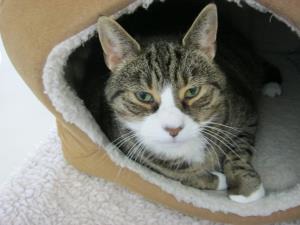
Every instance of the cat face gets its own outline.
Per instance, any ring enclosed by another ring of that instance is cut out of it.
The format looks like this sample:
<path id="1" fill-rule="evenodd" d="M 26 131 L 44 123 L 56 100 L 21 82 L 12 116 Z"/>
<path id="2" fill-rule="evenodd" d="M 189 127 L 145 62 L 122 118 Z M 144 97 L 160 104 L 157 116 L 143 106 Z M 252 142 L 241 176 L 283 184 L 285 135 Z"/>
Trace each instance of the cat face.
<path id="1" fill-rule="evenodd" d="M 225 79 L 213 61 L 215 54 L 215 46 L 217 27 L 217 15 L 215 5 L 209 4 L 199 15 L 183 39 L 181 44 L 176 42 L 158 41 L 148 44 L 144 49 L 116 22 L 106 17 L 101 17 L 98 22 L 98 28 L 99 36 L 104 53 L 106 63 L 112 74 L 106 86 L 106 97 L 117 118 L 122 125 L 134 132 L 138 140 L 142 142 L 148 151 L 167 159 L 174 159 L 181 158 L 187 161 L 203 161 L 207 142 L 201 131 L 208 122 L 219 119 L 224 115 L 225 103 L 223 92 L 225 87 Z"/>

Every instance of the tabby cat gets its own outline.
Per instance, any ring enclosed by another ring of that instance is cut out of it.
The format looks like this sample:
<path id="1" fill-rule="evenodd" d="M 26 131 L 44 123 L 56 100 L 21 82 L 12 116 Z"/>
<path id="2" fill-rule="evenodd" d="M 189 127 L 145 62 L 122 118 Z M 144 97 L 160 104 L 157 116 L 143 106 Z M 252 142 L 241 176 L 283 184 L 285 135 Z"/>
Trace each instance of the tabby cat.
<path id="1" fill-rule="evenodd" d="M 229 48 L 226 44 L 218 43 L 218 52 L 216 45 L 218 22 L 216 4 L 209 4 L 203 9 L 181 41 L 171 37 L 166 38 L 162 37 L 151 38 L 139 43 L 124 30 L 119 24 L 109 17 L 100 17 L 97 24 L 97 28 L 101 45 L 104 53 L 105 62 L 111 73 L 105 89 L 105 97 L 114 114 L 114 119 L 112 123 L 114 144 L 120 148 L 129 158 L 165 176 L 178 181 L 185 185 L 191 186 L 199 189 L 216 190 L 228 190 L 229 198 L 238 202 L 250 202 L 262 198 L 265 193 L 260 177 L 251 164 L 252 155 L 257 123 L 256 100 L 261 86 L 262 69 L 252 58 L 237 47 Z"/>

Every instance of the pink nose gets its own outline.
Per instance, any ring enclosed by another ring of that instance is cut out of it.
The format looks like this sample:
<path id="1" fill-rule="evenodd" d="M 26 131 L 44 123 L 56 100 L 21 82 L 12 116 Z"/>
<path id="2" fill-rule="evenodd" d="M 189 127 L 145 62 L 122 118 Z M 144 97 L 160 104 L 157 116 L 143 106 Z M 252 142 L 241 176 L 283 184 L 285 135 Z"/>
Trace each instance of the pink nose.
<path id="1" fill-rule="evenodd" d="M 169 136 L 176 137 L 182 129 L 182 127 L 172 128 L 166 127 L 165 130 L 171 135 Z"/>

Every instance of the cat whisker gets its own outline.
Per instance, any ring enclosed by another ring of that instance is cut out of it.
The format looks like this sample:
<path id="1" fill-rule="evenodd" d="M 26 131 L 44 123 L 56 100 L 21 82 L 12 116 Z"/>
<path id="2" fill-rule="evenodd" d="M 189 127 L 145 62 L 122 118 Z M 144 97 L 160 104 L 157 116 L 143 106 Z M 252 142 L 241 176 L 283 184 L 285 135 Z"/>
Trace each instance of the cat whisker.
<path id="1" fill-rule="evenodd" d="M 133 132 L 129 132 L 127 133 L 123 135 L 122 135 L 116 139 L 112 142 L 111 143 L 112 145 L 116 145 L 116 146 L 125 140 L 127 140 L 129 138 L 135 137 L 135 133 Z"/>
<path id="2" fill-rule="evenodd" d="M 111 142 L 110 144 L 105 147 L 109 149 L 114 149 L 118 148 L 116 145 Z M 100 162 L 104 160 L 104 159 L 108 157 L 108 154 L 106 153 L 104 154 L 100 157 Z M 121 139 L 123 140 L 119 140 L 121 141 L 119 142 L 124 141 L 124 143 L 121 143 L 120 147 L 121 146 L 127 141 L 125 140 Z M 122 135 L 123 138 L 125 136 L 128 135 L 127 132 L 126 134 Z M 126 137 L 129 139 L 132 137 Z"/>
<path id="3" fill-rule="evenodd" d="M 118 148 L 122 146 L 122 145 L 126 143 L 130 140 L 136 137 L 136 135 L 134 134 L 132 134 L 128 136 L 122 139 L 121 139 L 117 142 L 113 144 L 113 142 L 111 145 Z"/>
<path id="4" fill-rule="evenodd" d="M 226 134 L 225 130 L 224 130 L 210 126 L 205 126 L 204 129 L 207 128 L 212 129 L 217 131 L 221 134 L 225 136 L 224 137 L 218 134 L 214 133 L 216 135 L 220 137 L 228 143 L 229 145 L 234 144 L 236 148 L 237 147 L 239 150 L 240 148 L 240 146 L 229 136 L 227 135 L 229 134 Z M 206 130 L 207 131 L 211 133 L 213 132 Z M 242 140 L 243 141 L 244 141 L 245 144 L 246 142 L 247 141 Z M 225 139 L 227 138 L 230 140 Z M 235 137 L 237 137 L 236 135 Z"/>
<path id="5" fill-rule="evenodd" d="M 215 138 L 227 147 L 228 150 L 232 152 L 240 159 L 241 159 L 241 156 L 237 153 L 238 152 L 234 150 L 231 143 L 225 138 L 222 136 L 216 133 L 214 133 L 210 131 L 208 131 L 211 135 L 215 135 Z M 238 146 L 237 146 L 238 148 L 240 147 Z"/>
<path id="6" fill-rule="evenodd" d="M 146 153 L 146 148 L 144 144 L 142 142 L 141 145 L 139 147 L 138 153 L 136 157 L 136 159 L 137 159 L 144 163 L 146 159 L 147 158 L 143 155 Z"/>
<path id="7" fill-rule="evenodd" d="M 242 158 L 227 144 L 219 138 L 216 136 L 214 136 L 216 135 L 207 131 L 202 130 L 201 132 L 206 134 L 214 138 L 218 141 L 222 143 L 224 145 L 231 151 L 240 159 Z"/>
<path id="8" fill-rule="evenodd" d="M 147 158 L 144 160 L 152 161 L 154 157 L 156 157 L 158 156 L 153 153 L 149 151 L 148 153 L 147 151 L 148 155 Z"/>
<path id="9" fill-rule="evenodd" d="M 176 167 L 174 168 L 177 172 L 181 166 L 182 166 L 185 161 L 183 160 L 179 160 L 175 163 Z"/>
<path id="10" fill-rule="evenodd" d="M 223 124 L 210 121 L 205 123 L 208 124 L 215 124 L 216 125 L 225 127 L 238 132 L 242 131 L 242 128 L 239 128 L 230 126 Z"/>
<path id="11" fill-rule="evenodd" d="M 233 141 L 233 139 L 229 137 L 224 133 L 220 131 L 218 132 L 220 133 L 214 133 L 213 131 L 209 130 L 208 130 L 204 128 L 205 129 L 201 131 L 205 131 L 216 137 L 214 138 L 218 138 L 218 137 L 221 139 L 218 139 L 221 143 L 225 145 L 228 149 L 233 150 L 232 148 L 232 144 L 233 144 L 237 147 L 239 148 L 239 145 L 238 144 Z M 230 140 L 225 139 L 227 138 Z M 222 140 L 225 142 L 220 141 Z M 232 143 L 230 142 L 234 142 L 234 143 Z"/>
<path id="12" fill-rule="evenodd" d="M 210 163 L 212 167 L 214 166 L 213 161 L 214 163 L 214 157 L 209 153 L 208 153 L 210 158 L 211 163 L 210 161 Z M 211 146 L 208 142 L 206 139 L 206 144 L 210 145 L 205 149 L 209 151 L 208 152 L 213 152 L 211 150 Z"/>
<path id="13" fill-rule="evenodd" d="M 226 134 L 233 136 L 231 137 L 236 137 L 239 135 L 235 133 L 233 133 L 224 129 L 209 125 L 203 125 L 205 126 L 201 126 L 201 128 L 207 128 L 217 130 L 221 132 L 228 133 Z"/>
<path id="14" fill-rule="evenodd" d="M 207 139 L 207 137 L 204 137 L 204 138 L 206 142 L 207 145 L 208 143 L 208 148 L 209 152 L 211 149 L 214 154 L 214 156 L 218 164 L 218 168 L 220 171 L 221 167 L 222 169 L 219 157 L 215 149 L 212 145 Z"/>
<path id="15" fill-rule="evenodd" d="M 235 138 L 236 138 L 238 142 L 241 142 L 245 144 L 249 144 L 249 143 L 241 138 L 239 138 L 237 134 L 234 134 L 226 130 L 219 128 L 211 126 L 202 126 L 202 128 L 206 128 L 213 129 L 220 132 L 222 134 L 229 139 L 230 139 L 230 140 L 234 145 L 240 149 L 240 147 L 237 143 L 237 142 L 232 139 Z M 254 146 L 250 145 L 252 151 L 253 149 L 253 152 L 257 152 L 257 150 Z M 231 137 L 229 136 L 230 134 L 231 136 Z"/>
<path id="16" fill-rule="evenodd" d="M 147 159 L 148 161 L 150 157 L 149 156 L 147 157 L 144 156 L 145 151 L 146 153 L 145 148 L 146 150 L 145 146 L 142 145 L 140 151 L 139 149 L 140 155 L 139 154 L 140 159 L 139 159 L 143 165 L 144 163 L 145 165 Z"/>
<path id="17" fill-rule="evenodd" d="M 132 134 L 126 137 L 123 136 L 125 136 L 129 134 L 130 133 L 126 133 L 126 135 L 123 135 L 121 136 L 125 138 L 119 140 L 118 143 L 113 144 L 111 143 L 106 147 L 108 148 L 112 148 L 114 150 L 119 150 L 120 147 L 126 143 L 128 143 L 129 140 L 135 137 L 135 134 Z M 119 170 L 119 172 L 117 174 L 116 179 L 118 178 L 121 172 L 122 168 L 122 166 Z M 105 156 L 107 155 L 103 155 Z M 104 158 L 106 157 L 102 157 Z"/>
<path id="18" fill-rule="evenodd" d="M 133 154 L 132 154 L 132 150 L 135 150 L 136 146 L 140 145 L 138 146 L 140 146 L 141 142 L 137 142 L 135 143 L 134 143 L 132 147 L 128 150 L 129 154 L 127 154 L 128 159 L 131 159 L 129 155 L 130 154 L 135 155 Z M 115 180 L 117 180 L 121 174 L 121 173 L 123 169 L 123 167 L 120 167 L 117 174 L 115 178 Z"/>
<path id="19" fill-rule="evenodd" d="M 211 144 L 207 141 L 206 137 L 204 135 L 204 141 L 200 141 L 203 143 L 201 144 L 205 144 L 204 146 L 208 145 L 208 147 L 206 147 L 206 151 L 207 150 L 210 152 L 212 152 L 216 154 L 214 151 L 211 151 L 211 148 L 213 148 Z M 214 163 L 213 165 L 214 159 L 215 157 L 213 157 L 217 155 L 211 156 L 213 155 L 209 154 L 210 159 L 211 163 L 210 163 L 212 167 L 213 169 L 214 167 Z M 219 166 L 219 168 L 221 168 L 220 165 L 218 157 L 216 157 L 216 160 L 218 162 Z"/>
<path id="20" fill-rule="evenodd" d="M 145 163 L 145 160 L 143 156 L 145 148 L 145 146 L 143 144 L 142 140 L 137 140 L 137 144 L 127 152 L 129 152 L 128 158 L 133 160 L 137 161 L 139 160 L 142 164 L 143 160 Z"/>
<path id="21" fill-rule="evenodd" d="M 131 148 L 128 150 L 127 149 L 127 154 L 126 154 L 128 158 L 133 160 L 133 156 L 136 156 L 136 152 L 138 151 L 138 147 L 142 145 L 142 142 L 138 140 L 137 141 L 137 142 L 133 144 Z"/>
<path id="22" fill-rule="evenodd" d="M 137 160 L 142 161 L 143 158 L 142 155 L 144 149 L 143 144 L 141 141 L 135 148 L 133 151 L 132 155 L 132 159 L 137 161 L 139 161 Z"/>
<path id="23" fill-rule="evenodd" d="M 207 141 L 208 141 L 219 149 L 221 153 L 223 153 L 227 158 L 228 156 L 224 150 L 216 143 L 208 137 L 207 136 L 205 137 Z"/>
<path id="24" fill-rule="evenodd" d="M 113 144 L 120 139 L 121 139 L 125 136 L 130 135 L 134 133 L 134 131 L 130 131 L 126 133 L 125 133 L 112 141 L 111 140 L 111 144 Z"/>
<path id="25" fill-rule="evenodd" d="M 249 144 L 249 143 L 241 138 L 238 137 L 238 135 L 230 133 L 230 132 L 219 128 L 213 127 L 208 126 L 208 128 L 215 129 L 215 130 L 219 130 L 220 133 L 222 133 L 236 145 L 234 146 L 237 146 L 240 150 L 240 146 L 237 143 L 237 142 L 232 139 L 233 138 L 237 138 L 237 141 L 240 142 L 241 142 L 245 144 Z M 257 149 L 252 145 L 249 146 L 253 152 L 257 152 Z M 230 136 L 228 135 L 230 135 L 233 137 L 231 138 Z"/>

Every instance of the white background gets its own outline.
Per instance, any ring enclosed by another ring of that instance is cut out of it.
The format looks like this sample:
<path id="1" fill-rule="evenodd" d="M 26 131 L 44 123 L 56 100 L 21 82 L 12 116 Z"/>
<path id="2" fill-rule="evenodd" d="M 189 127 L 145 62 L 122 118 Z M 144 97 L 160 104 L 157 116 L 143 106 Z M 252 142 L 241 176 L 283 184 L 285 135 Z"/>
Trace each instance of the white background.
<path id="1" fill-rule="evenodd" d="M 7 57 L 1 38 L 0 39 L 0 184 L 7 180 L 14 171 L 23 164 L 29 153 L 33 151 L 41 141 L 45 139 L 50 131 L 55 128 L 54 118 L 32 93 L 18 74 Z"/>

